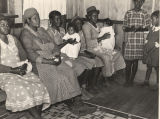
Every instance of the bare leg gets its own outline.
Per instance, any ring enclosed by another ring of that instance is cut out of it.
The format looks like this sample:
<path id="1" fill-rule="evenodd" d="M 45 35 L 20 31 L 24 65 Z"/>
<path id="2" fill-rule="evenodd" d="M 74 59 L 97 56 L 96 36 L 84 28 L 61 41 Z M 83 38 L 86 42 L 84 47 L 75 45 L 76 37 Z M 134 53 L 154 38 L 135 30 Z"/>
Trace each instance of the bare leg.
<path id="1" fill-rule="evenodd" d="M 131 74 L 131 71 L 132 61 L 127 60 L 125 61 L 126 63 L 125 75 L 125 79 L 126 81 L 124 85 L 124 86 L 128 86 Z"/>
<path id="2" fill-rule="evenodd" d="M 155 67 L 157 78 L 157 84 L 159 84 L 159 67 Z"/>
<path id="3" fill-rule="evenodd" d="M 132 66 L 132 71 L 130 81 L 131 86 L 132 85 L 134 81 L 135 77 L 138 67 L 138 60 L 134 60 Z"/>
<path id="4" fill-rule="evenodd" d="M 96 87 L 95 88 L 97 81 L 98 76 L 99 77 L 100 72 L 100 68 L 93 68 L 91 72 L 90 73 L 90 77 L 88 81 L 88 85 L 87 89 L 91 94 L 95 94 L 99 92 L 98 91 Z"/>
<path id="5" fill-rule="evenodd" d="M 37 110 L 39 114 L 40 116 L 42 112 L 42 107 L 44 106 L 40 105 L 38 107 L 37 105 Z"/>
<path id="6" fill-rule="evenodd" d="M 42 118 L 38 111 L 36 107 L 33 107 L 28 110 L 31 115 L 36 119 L 42 119 Z"/>
<path id="7" fill-rule="evenodd" d="M 151 66 L 147 66 L 147 68 L 144 84 L 143 82 L 143 86 L 149 86 L 149 79 L 152 72 L 152 67 Z"/>

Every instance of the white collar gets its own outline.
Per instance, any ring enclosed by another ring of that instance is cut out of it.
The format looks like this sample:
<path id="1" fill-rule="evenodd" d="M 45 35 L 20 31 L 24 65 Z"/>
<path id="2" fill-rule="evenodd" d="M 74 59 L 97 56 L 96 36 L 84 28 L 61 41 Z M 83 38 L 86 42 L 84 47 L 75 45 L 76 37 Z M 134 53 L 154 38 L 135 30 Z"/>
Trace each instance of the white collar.
<path id="1" fill-rule="evenodd" d="M 157 27 L 153 26 L 152 27 L 153 32 L 158 31 L 160 30 L 160 26 Z"/>

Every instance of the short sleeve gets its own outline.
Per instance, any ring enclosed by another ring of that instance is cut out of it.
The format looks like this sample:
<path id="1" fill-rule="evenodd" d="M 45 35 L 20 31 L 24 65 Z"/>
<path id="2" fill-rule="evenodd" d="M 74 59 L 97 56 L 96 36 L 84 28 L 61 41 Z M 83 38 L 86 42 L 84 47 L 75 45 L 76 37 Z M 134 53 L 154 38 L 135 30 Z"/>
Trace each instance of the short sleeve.
<path id="1" fill-rule="evenodd" d="M 128 26 L 128 13 L 127 11 L 124 17 L 123 26 Z"/>
<path id="2" fill-rule="evenodd" d="M 143 26 L 144 28 L 149 27 L 149 26 L 151 22 L 150 15 L 146 13 L 144 15 L 144 22 Z"/>
<path id="3" fill-rule="evenodd" d="M 68 32 L 67 35 L 66 33 L 62 39 L 64 40 L 68 40 L 69 38 Z"/>
<path id="4" fill-rule="evenodd" d="M 76 33 L 76 41 L 79 42 L 80 42 L 80 37 L 78 33 Z"/>

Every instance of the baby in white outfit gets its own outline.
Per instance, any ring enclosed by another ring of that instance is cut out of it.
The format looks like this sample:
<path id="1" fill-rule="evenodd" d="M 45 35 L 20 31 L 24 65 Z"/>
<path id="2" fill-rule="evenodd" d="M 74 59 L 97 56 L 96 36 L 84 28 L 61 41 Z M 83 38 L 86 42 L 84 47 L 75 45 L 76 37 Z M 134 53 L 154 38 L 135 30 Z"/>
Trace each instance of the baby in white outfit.
<path id="1" fill-rule="evenodd" d="M 71 24 L 69 24 L 67 29 L 68 31 L 63 38 L 64 41 L 70 40 L 73 42 L 71 44 L 69 43 L 64 46 L 61 50 L 61 52 L 65 54 L 69 57 L 73 59 L 77 58 L 80 50 L 81 43 L 80 42 L 80 38 L 79 34 L 75 32 L 75 29 L 73 25 Z"/>
<path id="2" fill-rule="evenodd" d="M 114 53 L 113 49 L 114 51 L 115 43 L 115 35 L 114 30 L 112 26 L 112 23 L 110 19 L 106 19 L 104 25 L 103 23 L 103 27 L 101 29 L 100 27 L 100 32 L 98 37 L 101 37 L 106 33 L 110 34 L 110 38 L 102 40 L 95 49 L 94 47 L 94 50 L 97 51 L 103 52 L 103 50 L 107 50 L 112 52 L 113 50 L 113 53 Z"/>

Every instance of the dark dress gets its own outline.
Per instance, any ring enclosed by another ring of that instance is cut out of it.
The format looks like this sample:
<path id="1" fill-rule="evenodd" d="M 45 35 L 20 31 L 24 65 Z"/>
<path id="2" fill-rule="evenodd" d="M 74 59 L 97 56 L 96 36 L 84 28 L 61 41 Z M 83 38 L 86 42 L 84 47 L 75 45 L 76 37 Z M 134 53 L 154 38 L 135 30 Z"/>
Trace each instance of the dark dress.
<path id="1" fill-rule="evenodd" d="M 158 42 L 159 44 L 159 31 L 155 31 L 151 30 L 150 31 L 147 37 L 148 42 L 147 43 L 144 47 L 144 53 L 146 56 L 144 60 L 146 61 L 144 63 L 148 65 L 149 66 L 153 66 L 154 67 L 159 66 L 159 48 L 156 48 L 155 46 L 155 42 Z"/>

